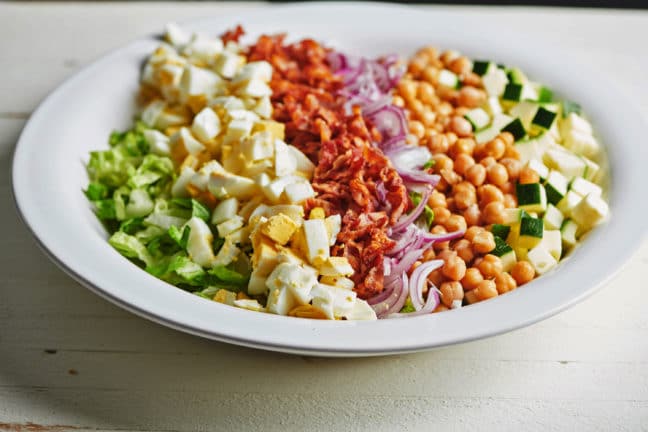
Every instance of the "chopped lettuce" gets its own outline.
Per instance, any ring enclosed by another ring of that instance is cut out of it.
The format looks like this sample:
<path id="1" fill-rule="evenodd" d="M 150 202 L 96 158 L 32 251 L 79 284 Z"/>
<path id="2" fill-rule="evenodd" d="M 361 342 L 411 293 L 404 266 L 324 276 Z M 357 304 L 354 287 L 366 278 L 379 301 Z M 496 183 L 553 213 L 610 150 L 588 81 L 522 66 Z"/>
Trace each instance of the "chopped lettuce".
<path id="1" fill-rule="evenodd" d="M 110 237 L 109 242 L 117 251 L 128 258 L 137 259 L 146 265 L 150 265 L 153 261 L 152 257 L 145 246 L 135 237 L 120 231 L 116 232 Z"/>

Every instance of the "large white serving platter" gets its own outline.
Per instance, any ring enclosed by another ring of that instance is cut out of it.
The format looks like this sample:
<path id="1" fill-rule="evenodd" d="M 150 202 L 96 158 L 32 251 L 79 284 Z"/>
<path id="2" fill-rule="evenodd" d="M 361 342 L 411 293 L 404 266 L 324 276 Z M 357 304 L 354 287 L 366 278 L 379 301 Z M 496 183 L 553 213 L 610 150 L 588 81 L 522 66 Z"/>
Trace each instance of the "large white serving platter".
<path id="1" fill-rule="evenodd" d="M 447 21 L 437 19 L 434 12 L 399 6 L 365 3 L 318 3 L 264 8 L 245 15 L 213 17 L 183 24 L 190 29 L 217 35 L 241 22 L 249 33 L 247 41 L 263 33 L 288 32 L 292 39 L 308 35 L 349 53 L 373 56 L 394 52 L 407 56 L 424 44 L 456 49 L 470 56 L 518 66 L 563 95 L 582 104 L 596 128 L 598 136 L 607 147 L 610 169 L 608 190 L 612 215 L 610 221 L 595 230 L 557 269 L 515 291 L 486 302 L 440 314 L 375 322 L 323 321 L 291 318 L 253 312 L 210 302 L 158 280 L 132 264 L 109 246 L 106 232 L 96 218 L 82 192 L 88 181 L 84 166 L 89 151 L 107 147 L 107 135 L 114 129 L 126 129 L 132 124 L 139 72 L 143 60 L 160 42 L 153 36 L 135 41 L 88 66 L 55 90 L 30 118 L 17 145 L 13 166 L 13 187 L 17 207 L 43 250 L 66 272 L 93 291 L 128 310 L 169 327 L 211 339 L 270 350 L 326 356 L 363 356 L 419 351 L 499 334 L 539 321 L 581 301 L 618 271 L 645 237 L 648 216 L 646 123 L 629 99 L 624 98 L 614 85 L 590 68 L 573 63 L 570 53 L 536 40 L 509 34 L 474 17 Z"/>

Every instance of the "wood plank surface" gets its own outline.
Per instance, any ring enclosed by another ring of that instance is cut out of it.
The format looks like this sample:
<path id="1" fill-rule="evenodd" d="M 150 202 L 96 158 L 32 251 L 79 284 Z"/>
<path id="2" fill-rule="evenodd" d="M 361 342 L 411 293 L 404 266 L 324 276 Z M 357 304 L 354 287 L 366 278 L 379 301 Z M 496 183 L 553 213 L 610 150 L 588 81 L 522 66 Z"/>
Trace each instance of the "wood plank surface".
<path id="1" fill-rule="evenodd" d="M 648 242 L 628 263 L 624 270 L 597 294 L 564 313 L 533 326 L 493 338 L 418 354 L 366 359 L 327 359 L 284 355 L 232 346 L 179 333 L 122 311 L 73 282 L 42 254 L 13 209 L 10 179 L 11 157 L 17 138 L 31 112 L 49 91 L 89 61 L 139 35 L 158 31 L 166 21 L 226 13 L 244 13 L 259 5 L 255 3 L 0 3 L 0 217 L 2 232 L 0 295 L 0 431 L 94 430 L 111 431 L 214 431 L 361 430 L 582 431 L 648 431 Z M 644 46 L 648 33 L 648 15 L 644 12 L 525 8 L 436 7 L 436 12 L 449 19 L 460 14 L 477 14 L 499 26 L 544 35 L 549 42 L 576 48 L 573 55 L 615 77 L 616 83 L 648 114 L 647 58 Z"/>

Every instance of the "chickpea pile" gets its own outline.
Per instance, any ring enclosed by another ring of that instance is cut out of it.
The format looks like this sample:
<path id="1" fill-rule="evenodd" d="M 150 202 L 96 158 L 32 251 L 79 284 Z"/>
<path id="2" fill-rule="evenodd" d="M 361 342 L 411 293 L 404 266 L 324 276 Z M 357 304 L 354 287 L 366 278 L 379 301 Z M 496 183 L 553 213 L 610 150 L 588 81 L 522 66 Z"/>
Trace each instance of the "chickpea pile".
<path id="1" fill-rule="evenodd" d="M 515 183 L 533 183 L 539 181 L 537 173 L 522 165 L 511 134 L 507 132 L 501 133 L 489 142 L 476 144 L 471 123 L 463 117 L 471 109 L 485 105 L 487 98 L 479 76 L 472 72 L 472 64 L 469 59 L 453 51 L 438 52 L 435 47 L 424 47 L 408 63 L 408 71 L 397 87 L 393 104 L 405 108 L 408 118 L 411 143 L 428 146 L 433 156 L 434 163 L 433 170 L 442 177 L 427 202 L 435 214 L 431 233 L 443 233 L 466 229 L 464 237 L 456 240 L 435 243 L 414 266 L 433 259 L 442 259 L 445 265 L 430 274 L 429 280 L 439 287 L 441 302 L 434 312 L 447 310 L 459 301 L 463 304 L 471 304 L 506 293 L 533 279 L 535 275 L 533 267 L 526 261 L 518 261 L 509 272 L 504 272 L 500 258 L 489 253 L 495 248 L 495 238 L 488 229 L 490 225 L 503 222 L 504 209 L 517 207 Z M 438 84 L 438 77 L 441 69 L 448 69 L 459 76 L 461 87 L 455 90 Z"/>

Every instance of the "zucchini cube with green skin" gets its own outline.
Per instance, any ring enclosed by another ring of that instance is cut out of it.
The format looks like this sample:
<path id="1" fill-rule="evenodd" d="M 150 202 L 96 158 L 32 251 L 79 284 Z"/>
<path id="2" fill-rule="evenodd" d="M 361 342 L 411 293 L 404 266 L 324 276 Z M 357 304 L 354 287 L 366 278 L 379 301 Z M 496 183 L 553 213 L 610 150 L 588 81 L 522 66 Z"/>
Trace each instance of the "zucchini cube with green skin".
<path id="1" fill-rule="evenodd" d="M 529 217 L 524 217 L 520 223 L 520 232 L 517 244 L 520 247 L 531 249 L 541 242 L 544 234 L 544 225 L 543 220 Z"/>
<path id="2" fill-rule="evenodd" d="M 557 114 L 541 106 L 539 107 L 532 120 L 532 124 L 542 129 L 546 130 L 550 129 L 556 120 Z"/>
<path id="3" fill-rule="evenodd" d="M 576 193 L 570 190 L 561 201 L 557 203 L 556 207 L 561 211 L 564 216 L 570 218 L 572 214 L 573 209 L 579 204 L 583 197 Z"/>
<path id="4" fill-rule="evenodd" d="M 580 114 L 581 112 L 581 106 L 577 103 L 570 101 L 563 101 L 562 104 L 562 117 L 565 118 L 571 113 Z"/>
<path id="5" fill-rule="evenodd" d="M 571 248 L 575 246 L 577 242 L 577 233 L 579 229 L 578 225 L 574 221 L 570 219 L 566 219 L 563 223 L 560 229 L 563 248 L 567 249 Z"/>
<path id="6" fill-rule="evenodd" d="M 528 212 L 533 212 L 542 213 L 546 210 L 547 202 L 546 193 L 544 187 L 539 183 L 531 183 L 527 184 L 516 184 L 516 193 L 518 201 L 518 206 L 519 208 Z"/>
<path id="7" fill-rule="evenodd" d="M 518 117 L 511 122 L 505 126 L 500 130 L 503 132 L 508 132 L 513 135 L 515 142 L 525 137 L 527 133 L 522 122 Z"/>
<path id="8" fill-rule="evenodd" d="M 516 255 L 513 249 L 503 240 L 499 237 L 495 235 L 495 248 L 489 253 L 499 257 L 502 263 L 502 269 L 507 272 L 510 271 L 517 261 Z"/>
<path id="9" fill-rule="evenodd" d="M 590 159 L 586 157 L 582 157 L 582 159 L 586 165 L 585 172 L 583 176 L 585 179 L 593 182 L 597 181 L 598 177 L 598 173 L 600 172 L 600 166 L 596 163 Z"/>
<path id="10" fill-rule="evenodd" d="M 439 84 L 446 87 L 455 89 L 459 87 L 460 82 L 458 76 L 452 72 L 446 69 L 442 69 L 439 74 L 438 79 Z"/>
<path id="11" fill-rule="evenodd" d="M 466 113 L 464 117 L 472 124 L 474 132 L 482 129 L 489 125 L 491 121 L 489 114 L 482 108 L 474 108 Z"/>
<path id="12" fill-rule="evenodd" d="M 507 225 L 501 224 L 493 224 L 491 227 L 491 233 L 496 237 L 498 237 L 502 239 L 506 239 L 508 236 L 510 232 L 511 227 Z"/>
<path id="13" fill-rule="evenodd" d="M 525 75 L 519 68 L 515 67 L 513 68 L 512 68 L 507 71 L 507 75 L 509 79 L 512 83 L 522 84 L 526 84 L 528 82 L 528 78 Z"/>
<path id="14" fill-rule="evenodd" d="M 538 90 L 538 102 L 542 103 L 551 102 L 553 101 L 553 91 L 545 86 L 541 86 Z"/>
<path id="15" fill-rule="evenodd" d="M 505 225 L 511 226 L 519 223 L 523 217 L 528 217 L 528 213 L 525 211 L 518 208 L 508 208 L 504 209 L 502 223 Z M 502 237 L 505 238 L 507 237 Z"/>
<path id="16" fill-rule="evenodd" d="M 472 72 L 480 76 L 482 76 L 497 68 L 497 66 L 493 62 L 476 60 L 473 64 Z"/>
<path id="17" fill-rule="evenodd" d="M 564 216 L 560 210 L 552 204 L 548 204 L 543 219 L 545 228 L 549 230 L 559 230 L 562 225 L 564 220 Z"/>
<path id="18" fill-rule="evenodd" d="M 520 118 L 525 128 L 530 128 L 533 119 L 539 107 L 539 104 L 533 101 L 526 101 L 526 100 L 518 103 L 509 109 L 509 114 L 514 117 Z"/>
<path id="19" fill-rule="evenodd" d="M 585 179 L 580 177 L 575 177 L 570 184 L 570 190 L 571 190 L 584 197 L 590 194 L 593 194 L 598 196 L 602 196 L 602 188 L 599 186 Z"/>
<path id="20" fill-rule="evenodd" d="M 508 83 L 504 89 L 504 94 L 503 92 L 502 99 L 504 100 L 517 102 L 521 100 L 523 91 L 523 85 L 521 84 L 510 82 L 512 83 Z"/>
<path id="21" fill-rule="evenodd" d="M 549 175 L 550 171 L 540 160 L 536 159 L 530 159 L 526 166 L 536 172 L 542 181 L 545 181 Z"/>
<path id="22" fill-rule="evenodd" d="M 543 161 L 548 167 L 561 172 L 569 181 L 575 177 L 583 177 L 586 171 L 586 165 L 584 160 L 577 155 L 567 150 L 563 150 L 562 148 L 549 148 L 544 154 Z"/>
<path id="23" fill-rule="evenodd" d="M 548 203 L 555 204 L 559 203 L 563 199 L 567 192 L 568 188 L 568 181 L 559 171 L 551 170 L 546 180 L 545 185 L 546 194 Z"/>

